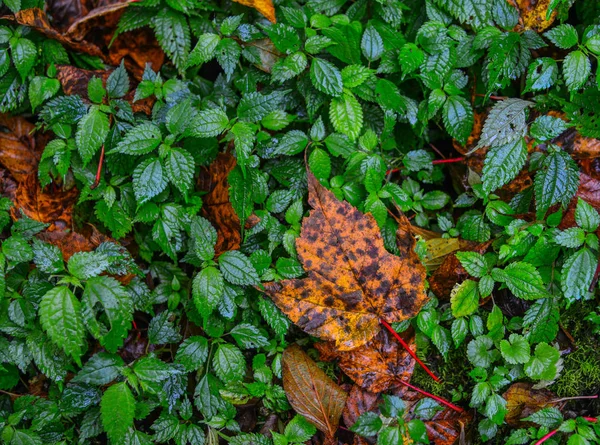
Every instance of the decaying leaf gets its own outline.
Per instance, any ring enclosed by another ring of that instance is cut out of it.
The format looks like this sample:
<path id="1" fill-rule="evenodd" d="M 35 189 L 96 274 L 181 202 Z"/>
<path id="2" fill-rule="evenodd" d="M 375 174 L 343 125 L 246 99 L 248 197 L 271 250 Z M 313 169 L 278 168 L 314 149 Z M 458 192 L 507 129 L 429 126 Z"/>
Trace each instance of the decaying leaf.
<path id="1" fill-rule="evenodd" d="M 344 423 L 347 427 L 351 427 L 363 413 L 371 411 L 377 411 L 377 407 L 381 400 L 378 394 L 370 392 L 355 384 L 350 390 L 343 412 L 343 419 Z M 366 445 L 370 443 L 369 441 L 355 434 L 353 444 L 356 445 Z"/>
<path id="2" fill-rule="evenodd" d="M 350 350 L 365 344 L 379 332 L 381 319 L 389 323 L 407 319 L 416 315 L 427 299 L 424 289 L 425 267 L 419 267 L 411 257 L 399 257 L 386 252 L 376 220 L 369 214 L 363 214 L 346 202 L 341 202 L 309 172 L 308 177 L 309 203 L 314 210 L 303 221 L 301 235 L 296 241 L 297 253 L 309 277 L 264 284 L 265 291 L 282 311 L 294 322 L 308 333 L 327 340 L 335 341 L 340 350 Z"/>
<path id="3" fill-rule="evenodd" d="M 212 164 L 207 168 L 202 168 L 198 180 L 198 189 L 207 192 L 203 197 L 202 215 L 211 222 L 216 229 L 218 237 L 215 249 L 216 254 L 219 255 L 226 251 L 239 249 L 241 240 L 240 227 L 240 221 L 232 206 L 229 197 L 229 186 L 227 178 L 229 174 L 236 164 L 236 160 L 231 154 L 225 153 L 220 153 Z"/>
<path id="4" fill-rule="evenodd" d="M 56 40 L 72 50 L 100 57 L 104 57 L 100 48 L 94 44 L 86 41 L 75 41 L 68 37 L 64 36 L 51 26 L 45 13 L 40 8 L 30 8 L 19 11 L 15 15 L 15 19 L 19 24 L 33 28 L 50 39 Z"/>
<path id="5" fill-rule="evenodd" d="M 382 329 L 371 341 L 360 347 L 350 351 L 338 351 L 333 342 L 317 343 L 315 346 L 321 355 L 321 359 L 327 361 L 338 360 L 338 367 L 356 383 L 368 391 L 379 393 L 400 385 L 399 380 L 409 381 L 414 369 L 415 361 L 407 351 L 386 331 Z M 417 345 L 411 339 L 406 341 L 414 351 Z"/>
<path id="6" fill-rule="evenodd" d="M 46 140 L 38 142 L 33 134 L 35 127 L 32 123 L 21 117 L 12 117 L 6 114 L 0 114 L 0 162 L 11 174 L 16 181 L 24 181 L 28 176 L 37 172 L 37 166 Z"/>
<path id="7" fill-rule="evenodd" d="M 329 438 L 333 438 L 338 428 L 340 418 L 348 395 L 321 370 L 313 360 L 297 345 L 292 345 L 284 351 L 282 360 L 283 386 L 289 401 L 295 411 L 302 415 Z"/>
<path id="8" fill-rule="evenodd" d="M 506 0 L 511 4 L 518 7 L 520 17 L 519 24 L 516 29 L 520 31 L 529 30 L 533 30 L 537 32 L 541 32 L 551 26 L 555 19 L 557 14 L 555 10 L 546 20 L 548 9 L 552 1 L 553 0 Z"/>
<path id="9" fill-rule="evenodd" d="M 259 12 L 263 15 L 270 21 L 273 23 L 276 23 L 275 10 L 273 5 L 272 0 L 233 0 L 236 2 L 245 6 L 251 7 Z"/>
<path id="10" fill-rule="evenodd" d="M 256 67 L 267 73 L 271 73 L 274 64 L 286 55 L 277 50 L 271 39 L 266 38 L 249 42 L 244 45 L 248 50 L 254 48 L 260 58 L 260 62 L 255 64 Z"/>
<path id="11" fill-rule="evenodd" d="M 64 35 L 76 41 L 83 40 L 91 30 L 103 27 L 108 27 L 113 28 L 117 26 L 124 9 L 128 7 L 130 2 L 124 1 L 104 5 L 93 9 L 83 16 L 74 21 Z"/>
<path id="12" fill-rule="evenodd" d="M 507 401 L 506 408 L 508 411 L 505 417 L 505 421 L 510 425 L 517 425 L 521 423 L 521 419 L 527 417 L 540 409 L 552 406 L 557 406 L 551 401 L 556 399 L 556 395 L 550 391 L 545 389 L 532 389 L 533 384 L 520 382 L 512 384 L 502 396 Z"/>

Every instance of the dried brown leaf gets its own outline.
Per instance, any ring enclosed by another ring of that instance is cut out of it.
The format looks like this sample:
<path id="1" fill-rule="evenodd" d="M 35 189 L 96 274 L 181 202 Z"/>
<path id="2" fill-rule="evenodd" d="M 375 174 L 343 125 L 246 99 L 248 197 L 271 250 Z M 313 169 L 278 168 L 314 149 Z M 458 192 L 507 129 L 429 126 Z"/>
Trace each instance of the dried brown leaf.
<path id="1" fill-rule="evenodd" d="M 273 23 L 276 23 L 275 11 L 272 0 L 233 0 L 236 2 L 245 6 L 247 6 L 256 10 L 263 15 L 270 21 Z"/>
<path id="2" fill-rule="evenodd" d="M 227 178 L 230 173 L 236 165 L 236 160 L 231 154 L 225 153 L 220 153 L 214 162 L 207 168 L 202 168 L 198 180 L 198 189 L 207 192 L 203 197 L 202 215 L 211 222 L 216 229 L 218 237 L 215 249 L 216 254 L 219 255 L 226 251 L 239 249 L 241 241 L 240 227 L 240 221 L 232 206 L 229 197 L 229 186 Z"/>
<path id="3" fill-rule="evenodd" d="M 545 389 L 532 389 L 533 384 L 529 383 L 520 382 L 512 384 L 502 396 L 507 401 L 506 408 L 508 411 L 505 417 L 505 421 L 510 425 L 516 426 L 522 423 L 521 419 L 527 417 L 540 409 L 557 405 L 551 401 L 556 399 L 556 395 L 550 391 Z"/>
<path id="4" fill-rule="evenodd" d="M 551 0 L 507 0 L 511 4 L 518 7 L 520 17 L 519 24 L 516 28 L 517 31 L 532 30 L 539 33 L 551 26 L 555 19 L 557 14 L 555 10 L 551 15 L 548 20 L 546 20 L 547 12 L 551 2 Z"/>
<path id="5" fill-rule="evenodd" d="M 350 351 L 339 351 L 333 342 L 319 343 L 314 346 L 320 352 L 322 360 L 329 361 L 338 360 L 339 368 L 356 383 L 368 391 L 378 393 L 400 385 L 399 380 L 409 381 L 414 369 L 415 361 L 407 351 L 387 331 L 382 330 L 370 341 L 364 345 Z M 405 340 L 413 350 L 417 350 L 413 338 Z"/>
<path id="6" fill-rule="evenodd" d="M 335 342 L 340 350 L 350 350 L 365 344 L 380 331 L 380 319 L 389 323 L 407 319 L 416 315 L 427 299 L 424 288 L 425 268 L 409 255 L 395 256 L 386 251 L 380 231 L 373 217 L 369 214 L 363 214 L 346 202 L 341 202 L 310 173 L 308 173 L 309 203 L 314 210 L 303 221 L 301 235 L 296 241 L 298 255 L 307 273 L 307 278 L 267 283 L 263 286 L 275 303 L 295 323 L 308 333 Z"/>
<path id="7" fill-rule="evenodd" d="M 36 137 L 33 134 L 35 126 L 22 117 L 12 117 L 6 114 L 0 114 L 0 162 L 10 173 L 15 180 L 20 181 L 24 181 L 28 176 L 37 172 L 37 167 L 45 141 L 43 139 L 41 144 L 36 141 Z"/>
<path id="8" fill-rule="evenodd" d="M 302 415 L 330 438 L 334 436 L 338 428 L 340 418 L 348 395 L 321 370 L 313 360 L 297 345 L 292 345 L 284 351 L 282 360 L 283 386 L 289 401 L 295 411 Z"/>

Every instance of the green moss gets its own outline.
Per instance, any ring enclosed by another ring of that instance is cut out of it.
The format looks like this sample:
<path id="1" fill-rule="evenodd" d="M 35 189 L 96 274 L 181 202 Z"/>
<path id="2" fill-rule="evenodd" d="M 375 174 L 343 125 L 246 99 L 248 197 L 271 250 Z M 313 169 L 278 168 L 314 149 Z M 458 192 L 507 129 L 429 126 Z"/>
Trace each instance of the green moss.
<path id="1" fill-rule="evenodd" d="M 589 322 L 585 321 L 586 316 L 595 308 L 594 302 L 581 302 L 573 305 L 561 315 L 561 322 L 567 331 L 573 336 L 577 349 L 563 357 L 564 366 L 560 376 L 551 388 L 559 397 L 571 397 L 596 393 L 600 387 L 600 346 L 597 336 L 593 333 Z"/>

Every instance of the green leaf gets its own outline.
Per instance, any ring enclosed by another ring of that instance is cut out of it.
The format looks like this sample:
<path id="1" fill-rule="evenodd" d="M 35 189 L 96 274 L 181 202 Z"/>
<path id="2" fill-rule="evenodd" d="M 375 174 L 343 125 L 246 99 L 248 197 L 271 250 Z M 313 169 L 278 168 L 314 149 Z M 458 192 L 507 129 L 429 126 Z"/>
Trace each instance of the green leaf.
<path id="1" fill-rule="evenodd" d="M 111 386 L 105 391 L 102 397 L 100 406 L 102 423 L 104 430 L 112 442 L 117 443 L 122 443 L 125 436 L 133 424 L 135 412 L 135 399 L 126 382 L 122 382 Z"/>
<path id="2" fill-rule="evenodd" d="M 271 78 L 273 82 L 283 82 L 299 75 L 304 71 L 308 63 L 306 55 L 302 52 L 296 52 L 277 62 L 274 65 L 271 72 Z"/>
<path id="3" fill-rule="evenodd" d="M 67 266 L 70 274 L 81 280 L 86 280 L 92 277 L 100 275 L 103 272 L 107 270 L 110 264 L 108 258 L 105 254 L 96 252 L 77 252 L 72 255 L 68 262 Z"/>
<path id="4" fill-rule="evenodd" d="M 425 57 L 424 53 L 416 44 L 412 43 L 406 43 L 401 49 L 399 53 L 399 62 L 403 72 L 406 75 L 411 73 L 421 66 L 423 64 Z"/>
<path id="5" fill-rule="evenodd" d="M 169 152 L 165 162 L 165 169 L 166 175 L 171 183 L 185 196 L 192 185 L 195 167 L 194 159 L 191 154 L 182 149 L 172 148 Z"/>
<path id="6" fill-rule="evenodd" d="M 252 92 L 244 95 L 240 101 L 237 108 L 237 115 L 242 121 L 249 122 L 257 122 L 273 111 L 277 110 L 281 105 L 288 91 L 276 91 L 269 94 L 262 94 L 258 92 Z"/>
<path id="7" fill-rule="evenodd" d="M 581 299 L 587 296 L 598 264 L 598 256 L 586 247 L 573 253 L 565 260 L 561 273 L 561 286 L 565 298 L 570 302 Z"/>
<path id="8" fill-rule="evenodd" d="M 172 318 L 172 314 L 165 310 L 153 318 L 150 322 L 148 329 L 148 339 L 151 344 L 159 344 L 174 343 L 181 340 L 181 336 L 175 327 Z"/>
<path id="9" fill-rule="evenodd" d="M 162 48 L 180 71 L 186 66 L 189 51 L 191 44 L 190 30 L 185 15 L 170 8 L 164 8 L 152 18 L 151 23 L 157 38 Z"/>
<path id="10" fill-rule="evenodd" d="M 121 368 L 125 365 L 122 359 L 119 355 L 100 352 L 91 357 L 82 368 L 71 381 L 74 383 L 82 383 L 99 386 L 105 385 L 116 379 L 120 374 Z"/>
<path id="11" fill-rule="evenodd" d="M 33 259 L 38 269 L 45 273 L 54 274 L 64 271 L 64 262 L 62 253 L 58 247 L 42 241 L 34 237 L 32 245 L 33 253 Z"/>
<path id="12" fill-rule="evenodd" d="M 106 82 L 106 90 L 108 94 L 109 98 L 119 98 L 125 96 L 129 90 L 129 78 L 126 70 L 124 65 L 124 61 L 122 59 L 120 66 L 111 73 L 108 78 Z"/>
<path id="13" fill-rule="evenodd" d="M 515 178 L 524 166 L 527 158 L 527 146 L 523 137 L 504 145 L 496 146 L 491 148 L 486 155 L 484 163 L 482 179 L 484 192 L 489 193 L 505 185 Z"/>
<path id="14" fill-rule="evenodd" d="M 376 436 L 382 427 L 383 423 L 380 417 L 376 412 L 368 411 L 361 414 L 353 425 L 351 426 L 350 430 L 355 433 L 361 436 L 366 437 L 371 437 Z"/>
<path id="15" fill-rule="evenodd" d="M 458 348 L 462 343 L 465 339 L 468 333 L 469 328 L 468 327 L 468 322 L 466 318 L 458 318 L 453 321 L 451 328 L 451 334 L 455 347 Z"/>
<path id="16" fill-rule="evenodd" d="M 183 341 L 179 347 L 175 358 L 175 362 L 182 365 L 188 373 L 199 369 L 204 365 L 208 355 L 208 343 L 207 339 L 201 336 L 192 336 Z"/>
<path id="17" fill-rule="evenodd" d="M 290 26 L 280 23 L 276 23 L 265 29 L 266 34 L 271 38 L 271 40 L 277 49 L 283 53 L 290 54 L 299 50 L 301 45 L 301 41 L 297 31 Z"/>
<path id="18" fill-rule="evenodd" d="M 268 345 L 269 341 L 260 331 L 257 327 L 248 323 L 242 323 L 235 326 L 230 332 L 231 336 L 233 337 L 240 347 L 246 349 L 264 347 Z"/>
<path id="19" fill-rule="evenodd" d="M 448 132 L 453 138 L 457 139 L 460 144 L 465 144 L 472 131 L 474 120 L 472 107 L 468 100 L 463 97 L 454 95 L 449 97 L 445 102 L 443 108 L 443 114 L 442 114 L 445 127 Z"/>
<path id="20" fill-rule="evenodd" d="M 237 65 L 242 51 L 240 45 L 234 40 L 230 38 L 224 38 L 218 44 L 216 50 L 216 57 L 218 62 L 225 72 L 227 80 L 230 80 Z"/>
<path id="21" fill-rule="evenodd" d="M 167 187 L 167 177 L 163 173 L 163 168 L 159 159 L 157 158 L 148 158 L 140 163 L 133 171 L 133 187 L 136 199 L 139 205 L 141 205 L 160 193 Z"/>
<path id="22" fill-rule="evenodd" d="M 246 363 L 242 353 L 236 346 L 229 344 L 220 344 L 213 358 L 212 363 L 214 369 L 217 375 L 222 381 L 227 382 L 242 381 L 246 370 Z"/>
<path id="23" fill-rule="evenodd" d="M 303 132 L 299 130 L 291 130 L 284 135 L 280 140 L 274 150 L 274 155 L 281 155 L 292 156 L 302 152 L 307 146 L 309 141 L 307 135 Z"/>
<path id="24" fill-rule="evenodd" d="M 160 144 L 162 140 L 162 135 L 159 127 L 153 123 L 145 122 L 130 129 L 116 146 L 116 147 L 108 153 L 122 153 L 132 155 L 141 155 L 149 153 L 155 150 Z"/>
<path id="25" fill-rule="evenodd" d="M 530 135 L 540 141 L 546 141 L 554 139 L 567 130 L 568 124 L 562 119 L 551 116 L 545 115 L 539 117 L 531 124 L 530 131 Z"/>
<path id="26" fill-rule="evenodd" d="M 572 25 L 568 24 L 561 24 L 548 31 L 544 33 L 544 36 L 548 38 L 554 45 L 562 49 L 568 49 L 578 44 L 578 36 L 577 31 Z"/>
<path id="27" fill-rule="evenodd" d="M 178 103 L 169 109 L 166 115 L 166 124 L 167 128 L 172 135 L 178 135 L 183 133 L 190 123 L 191 119 L 195 114 L 196 109 L 193 109 L 190 100 L 185 100 Z"/>
<path id="28" fill-rule="evenodd" d="M 24 81 L 34 66 L 38 53 L 36 45 L 30 40 L 26 38 L 20 37 L 14 42 L 12 38 L 10 42 L 12 59 L 15 66 L 23 81 Z"/>
<path id="29" fill-rule="evenodd" d="M 380 35 L 377 31 L 373 26 L 368 26 L 365 31 L 362 37 L 361 44 L 362 53 L 369 62 L 372 62 L 378 60 L 384 52 L 384 46 L 383 41 Z"/>
<path id="30" fill-rule="evenodd" d="M 310 76 L 312 83 L 317 90 L 332 96 L 338 96 L 342 95 L 343 89 L 342 77 L 340 72 L 336 66 L 326 60 L 318 58 L 314 58 L 311 63 L 310 72 Z"/>
<path id="31" fill-rule="evenodd" d="M 341 97 L 334 98 L 331 102 L 329 114 L 332 123 L 336 131 L 345 135 L 351 140 L 355 140 L 360 134 L 363 123 L 363 111 L 361 105 L 351 92 L 345 91 Z"/>
<path id="32" fill-rule="evenodd" d="M 456 256 L 460 263 L 471 276 L 478 278 L 480 278 L 487 273 L 488 267 L 484 257 L 480 254 L 476 252 L 471 252 L 467 251 L 465 252 L 456 252 Z"/>
<path id="33" fill-rule="evenodd" d="M 477 28 L 492 24 L 491 15 L 492 8 L 488 0 L 435 0 L 435 3 L 447 10 L 452 16 L 462 22 L 473 26 Z"/>
<path id="34" fill-rule="evenodd" d="M 552 298 L 543 298 L 535 301 L 525 313 L 523 320 L 523 325 L 526 329 L 526 337 L 533 343 L 542 342 L 549 342 L 554 340 L 559 328 L 559 313 L 554 303 Z"/>
<path id="35" fill-rule="evenodd" d="M 536 380 L 552 380 L 555 378 L 557 371 L 557 364 L 560 358 L 560 354 L 558 350 L 551 346 L 545 343 L 539 343 L 536 347 L 534 354 L 525 365 L 524 368 L 525 374 L 529 377 Z"/>
<path id="36" fill-rule="evenodd" d="M 214 247 L 217 241 L 217 233 L 215 229 L 209 221 L 202 217 L 197 216 L 192 219 L 190 227 L 191 237 L 192 238 L 194 251 L 200 260 L 207 261 L 212 259 L 215 254 Z"/>
<path id="37" fill-rule="evenodd" d="M 384 109 L 392 110 L 398 113 L 404 114 L 407 109 L 407 103 L 405 98 L 401 95 L 397 86 L 391 81 L 384 79 L 378 79 L 375 90 L 377 101 Z"/>
<path id="38" fill-rule="evenodd" d="M 127 336 L 133 320 L 133 302 L 130 295 L 122 285 L 112 277 L 104 276 L 90 278 L 87 282 L 82 297 L 82 313 L 85 324 L 94 337 L 99 340 L 100 344 L 110 352 L 114 353 L 123 345 L 123 341 Z M 102 318 L 98 317 L 97 312 L 102 312 Z"/>
<path id="39" fill-rule="evenodd" d="M 491 147 L 495 147 L 511 143 L 524 137 L 527 131 L 527 125 L 525 111 L 528 107 L 533 106 L 532 102 L 516 98 L 510 98 L 497 102 L 489 113 L 484 125 L 477 148 L 486 146 Z"/>
<path id="40" fill-rule="evenodd" d="M 25 238 L 20 235 L 13 235 L 2 242 L 2 250 L 7 260 L 17 263 L 20 262 L 30 262 L 34 257 L 34 253 L 31 247 Z"/>
<path id="41" fill-rule="evenodd" d="M 543 298 L 549 293 L 545 290 L 541 275 L 537 269 L 529 263 L 523 262 L 515 262 L 508 265 L 503 271 L 503 273 L 498 281 L 504 282 L 515 296 L 528 300 Z"/>
<path id="42" fill-rule="evenodd" d="M 224 278 L 232 284 L 239 285 L 253 285 L 258 284 L 259 278 L 254 267 L 249 259 L 245 255 L 238 251 L 229 251 L 222 254 L 219 258 L 219 266 Z"/>
<path id="43" fill-rule="evenodd" d="M 484 336 L 480 336 L 468 343 L 467 350 L 467 356 L 470 362 L 475 366 L 485 368 L 489 367 L 496 358 L 495 351 L 490 350 L 493 345 L 493 341 L 488 337 Z"/>
<path id="44" fill-rule="evenodd" d="M 579 172 L 577 166 L 570 156 L 565 152 L 561 150 L 556 150 L 549 155 L 543 162 L 543 169 L 536 174 L 534 181 L 534 186 L 538 219 L 543 217 L 549 208 L 553 205 L 559 202 L 566 206 L 575 193 L 579 184 Z"/>
<path id="45" fill-rule="evenodd" d="M 79 362 L 80 358 L 83 353 L 85 334 L 80 303 L 68 287 L 64 286 L 57 286 L 47 292 L 41 299 L 39 310 L 40 323 L 52 341 L 63 349 L 66 354 L 72 356 L 75 361 Z"/>
<path id="46" fill-rule="evenodd" d="M 173 369 L 166 363 L 152 355 L 148 355 L 135 362 L 132 369 L 137 377 L 142 381 L 148 383 L 158 383 L 163 381 L 173 374 Z"/>
<path id="47" fill-rule="evenodd" d="M 217 48 L 221 39 L 218 35 L 210 33 L 205 33 L 200 36 L 196 45 L 189 55 L 188 62 L 188 66 L 194 66 L 203 64 L 215 57 Z"/>
<path id="48" fill-rule="evenodd" d="M 575 220 L 578 226 L 585 230 L 585 231 L 592 232 L 596 231 L 600 225 L 600 215 L 596 209 L 588 203 L 580 198 L 578 198 L 575 214 Z"/>
<path id="49" fill-rule="evenodd" d="M 102 79 L 97 77 L 93 77 L 88 83 L 87 88 L 87 92 L 89 100 L 97 104 L 101 104 L 106 94 L 106 91 L 104 87 Z"/>
<path id="50" fill-rule="evenodd" d="M 578 50 L 570 53 L 564 58 L 563 65 L 563 74 L 567 88 L 571 91 L 577 90 L 583 87 L 587 80 L 591 72 L 591 63 L 588 57 L 582 51 Z"/>
<path id="51" fill-rule="evenodd" d="M 454 287 L 451 293 L 451 301 L 452 315 L 456 318 L 467 316 L 471 314 L 477 310 L 479 305 L 479 294 L 476 281 L 466 280 L 459 285 Z"/>
<path id="52" fill-rule="evenodd" d="M 316 433 L 316 428 L 310 423 L 301 415 L 296 415 L 286 426 L 284 432 L 286 439 L 290 442 L 303 443 L 311 439 Z"/>
<path id="53" fill-rule="evenodd" d="M 525 92 L 528 91 L 538 91 L 549 88 L 555 84 L 558 78 L 558 65 L 554 59 L 547 57 L 543 57 L 537 59 L 530 64 L 528 69 Z"/>
<path id="54" fill-rule="evenodd" d="M 586 234 L 584 230 L 578 227 L 573 227 L 563 231 L 559 231 L 555 234 L 554 239 L 557 244 L 569 248 L 576 248 L 580 246 L 585 242 Z"/>
<path id="55" fill-rule="evenodd" d="M 527 340 L 523 336 L 516 334 L 511 334 L 508 340 L 501 340 L 500 345 L 500 350 L 503 357 L 508 364 L 526 364 L 530 359 L 530 346 Z"/>
<path id="56" fill-rule="evenodd" d="M 229 123 L 229 119 L 224 111 L 219 108 L 213 108 L 208 110 L 204 110 L 197 113 L 188 130 L 193 137 L 205 138 L 217 136 L 223 132 L 227 127 Z"/>
<path id="57" fill-rule="evenodd" d="M 219 270 L 213 266 L 209 266 L 200 271 L 194 278 L 192 292 L 194 302 L 200 314 L 206 317 L 213 311 L 222 300 L 224 291 L 224 283 L 223 276 Z"/>
<path id="58" fill-rule="evenodd" d="M 435 190 L 425 193 L 422 199 L 421 203 L 425 209 L 432 210 L 438 210 L 442 208 L 450 201 L 450 197 L 445 193 L 439 190 Z"/>
<path id="59" fill-rule="evenodd" d="M 34 110 L 45 101 L 54 96 L 60 90 L 60 82 L 56 79 L 52 79 L 41 76 L 36 76 L 30 81 L 29 86 L 28 95 L 31 105 L 32 110 Z"/>
<path id="60" fill-rule="evenodd" d="M 109 131 L 109 121 L 107 115 L 100 111 L 97 107 L 92 107 L 89 113 L 87 114 L 79 121 L 75 138 L 78 150 L 85 166 L 90 162 L 94 155 L 104 143 Z"/>

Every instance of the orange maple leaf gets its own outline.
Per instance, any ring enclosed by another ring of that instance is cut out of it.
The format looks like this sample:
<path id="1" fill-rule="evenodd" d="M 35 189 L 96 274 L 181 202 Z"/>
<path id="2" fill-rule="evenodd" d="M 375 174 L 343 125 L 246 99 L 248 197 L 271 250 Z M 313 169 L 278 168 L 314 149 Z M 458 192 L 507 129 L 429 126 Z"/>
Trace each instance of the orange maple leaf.
<path id="1" fill-rule="evenodd" d="M 295 323 L 308 333 L 324 339 L 335 341 L 339 350 L 350 350 L 365 344 L 380 331 L 380 320 L 389 323 L 404 320 L 415 316 L 427 300 L 424 285 L 426 273 L 424 267 L 404 252 L 404 258 L 386 252 L 380 231 L 374 218 L 369 214 L 363 214 L 349 204 L 338 200 L 309 172 L 308 177 L 309 203 L 314 210 L 303 220 L 301 235 L 296 241 L 298 255 L 307 273 L 308 278 L 265 283 L 265 290 L 279 308 Z"/>
<path id="2" fill-rule="evenodd" d="M 272 0 L 233 0 L 236 2 L 245 6 L 251 7 L 259 12 L 263 15 L 270 21 L 273 23 L 276 23 L 275 10 L 273 5 Z"/>

